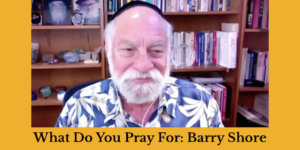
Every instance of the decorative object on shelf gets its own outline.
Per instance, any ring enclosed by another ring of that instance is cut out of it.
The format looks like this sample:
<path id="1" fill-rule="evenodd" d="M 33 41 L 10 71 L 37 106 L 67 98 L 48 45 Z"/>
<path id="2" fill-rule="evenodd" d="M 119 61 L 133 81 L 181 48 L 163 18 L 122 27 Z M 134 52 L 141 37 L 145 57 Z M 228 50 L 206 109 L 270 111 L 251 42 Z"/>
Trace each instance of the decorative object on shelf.
<path id="1" fill-rule="evenodd" d="M 41 21 L 42 19 L 40 14 L 36 12 L 33 12 L 31 18 L 32 16 L 31 21 L 33 25 L 41 25 Z"/>
<path id="2" fill-rule="evenodd" d="M 58 58 L 62 60 L 64 60 L 63 55 L 64 57 L 64 53 L 68 52 L 70 50 L 63 50 L 58 53 Z"/>
<path id="3" fill-rule="evenodd" d="M 63 101 L 66 91 L 62 90 L 60 90 L 57 95 L 57 99 L 60 101 Z"/>
<path id="4" fill-rule="evenodd" d="M 35 92 L 32 92 L 31 99 L 32 100 L 37 100 L 37 96 Z"/>
<path id="5" fill-rule="evenodd" d="M 31 54 L 31 63 L 36 63 L 38 59 L 39 44 L 37 43 L 31 43 L 31 51 L 32 49 Z"/>
<path id="6" fill-rule="evenodd" d="M 72 16 L 72 21 L 73 25 L 77 26 L 82 25 L 83 25 L 84 21 L 84 17 L 82 13 L 79 13 L 81 12 L 77 9 L 78 10 L 75 10 L 73 15 Z"/>
<path id="7" fill-rule="evenodd" d="M 80 61 L 91 60 L 91 52 L 83 52 L 85 53 L 80 53 L 79 55 L 79 59 Z"/>
<path id="8" fill-rule="evenodd" d="M 79 61 L 79 54 L 76 52 L 67 52 L 65 53 L 64 53 L 63 57 L 65 62 L 68 63 L 78 63 Z"/>
<path id="9" fill-rule="evenodd" d="M 58 64 L 59 63 L 58 59 L 54 57 L 50 57 L 48 61 L 48 64 Z"/>
<path id="10" fill-rule="evenodd" d="M 96 0 L 73 0 L 73 9 L 74 11 L 77 10 L 81 13 L 83 14 L 84 18 L 84 25 L 99 25 L 100 23 L 100 3 L 98 3 L 102 1 Z"/>
<path id="11" fill-rule="evenodd" d="M 44 0 L 44 4 L 43 17 L 43 25 L 71 25 L 71 21 L 70 0 Z"/>
<path id="12" fill-rule="evenodd" d="M 43 54 L 42 57 L 42 62 L 47 63 L 48 63 L 49 59 L 55 57 L 55 55 L 53 54 L 46 53 L 48 54 Z"/>
<path id="13" fill-rule="evenodd" d="M 88 59 L 84 60 L 84 63 L 89 64 L 95 63 L 99 63 L 99 54 L 101 50 L 101 47 L 97 47 L 99 48 L 96 48 L 94 52 L 90 52 L 91 56 L 90 54 L 90 59 Z"/>
<path id="14" fill-rule="evenodd" d="M 44 98 L 48 98 L 52 93 L 51 87 L 49 86 L 42 86 L 44 87 L 40 88 L 40 92 L 41 94 Z"/>

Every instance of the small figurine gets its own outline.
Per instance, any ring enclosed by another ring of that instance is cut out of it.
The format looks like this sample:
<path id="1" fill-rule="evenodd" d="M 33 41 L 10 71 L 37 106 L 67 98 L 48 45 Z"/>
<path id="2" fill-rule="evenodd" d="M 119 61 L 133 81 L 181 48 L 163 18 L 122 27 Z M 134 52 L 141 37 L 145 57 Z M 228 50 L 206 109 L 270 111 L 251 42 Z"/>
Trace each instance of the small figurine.
<path id="1" fill-rule="evenodd" d="M 58 64 L 58 62 L 59 62 L 57 58 L 54 57 L 50 57 L 48 61 L 48 64 Z"/>
<path id="2" fill-rule="evenodd" d="M 41 88 L 40 91 L 41 95 L 45 98 L 48 98 L 51 94 L 52 93 L 51 88 L 50 86 L 45 86 Z"/>
<path id="3" fill-rule="evenodd" d="M 42 60 L 44 63 L 48 63 L 48 61 L 51 57 L 55 57 L 55 55 L 53 54 L 43 54 L 42 56 Z"/>
<path id="4" fill-rule="evenodd" d="M 37 96 L 34 91 L 33 93 L 32 91 L 31 100 L 37 100 Z"/>
<path id="5" fill-rule="evenodd" d="M 83 25 L 84 21 L 84 15 L 81 13 L 80 12 L 78 9 L 76 9 L 72 17 L 72 21 L 73 25 L 77 26 L 82 25 Z"/>
<path id="6" fill-rule="evenodd" d="M 39 45 L 38 43 L 31 43 L 31 63 L 36 63 L 38 59 L 38 55 Z"/>
<path id="7" fill-rule="evenodd" d="M 63 57 L 66 63 L 78 63 L 79 61 L 79 56 L 77 52 L 68 52 L 64 53 Z"/>

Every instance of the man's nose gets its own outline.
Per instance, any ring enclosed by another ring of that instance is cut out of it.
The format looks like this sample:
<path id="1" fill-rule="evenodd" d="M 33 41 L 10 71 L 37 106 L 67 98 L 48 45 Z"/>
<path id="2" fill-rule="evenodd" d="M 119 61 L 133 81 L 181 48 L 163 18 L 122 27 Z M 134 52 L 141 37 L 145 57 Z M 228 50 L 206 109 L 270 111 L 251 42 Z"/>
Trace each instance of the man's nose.
<path id="1" fill-rule="evenodd" d="M 137 58 L 136 59 L 135 61 L 134 59 L 134 68 L 141 73 L 146 73 L 153 68 L 154 65 L 153 64 L 151 60 L 151 59 L 147 53 L 147 50 L 146 52 L 144 51 L 139 53 Z"/>

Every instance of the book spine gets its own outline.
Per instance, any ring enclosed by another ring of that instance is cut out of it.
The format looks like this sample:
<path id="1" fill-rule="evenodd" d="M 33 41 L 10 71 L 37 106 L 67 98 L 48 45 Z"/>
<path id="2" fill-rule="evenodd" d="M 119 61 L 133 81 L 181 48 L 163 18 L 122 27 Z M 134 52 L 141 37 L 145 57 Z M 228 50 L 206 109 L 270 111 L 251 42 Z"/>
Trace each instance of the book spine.
<path id="1" fill-rule="evenodd" d="M 262 23 L 263 15 L 264 1 L 265 0 L 260 0 L 260 6 L 259 11 L 259 15 L 258 28 L 262 28 Z"/>
<path id="2" fill-rule="evenodd" d="M 260 1 L 261 0 L 254 0 L 253 5 L 253 15 L 252 24 L 252 28 L 253 28 L 257 29 L 258 27 L 259 15 Z"/>
<path id="3" fill-rule="evenodd" d="M 213 65 L 216 65 L 217 63 L 217 32 L 215 31 L 213 31 Z"/>
<path id="4" fill-rule="evenodd" d="M 201 44 L 202 40 L 201 42 L 201 36 L 199 32 L 197 34 L 197 66 L 200 66 L 200 52 Z"/>
<path id="5" fill-rule="evenodd" d="M 249 55 L 250 53 L 249 65 L 248 80 L 252 81 L 254 79 L 253 75 L 254 69 L 254 61 L 255 57 L 254 59 L 255 55 L 254 57 L 255 53 L 254 55 L 255 52 L 249 50 L 248 53 Z"/>
<path id="6" fill-rule="evenodd" d="M 227 0 L 227 8 L 226 6 L 227 9 L 225 10 L 230 11 L 231 1 L 232 0 Z"/>
<path id="7" fill-rule="evenodd" d="M 247 14 L 247 22 L 246 26 L 247 28 L 251 28 L 252 26 L 253 12 L 253 0 L 248 0 L 248 4 L 246 5 L 248 5 Z"/>
<path id="8" fill-rule="evenodd" d="M 113 11 L 113 0 L 109 0 L 108 3 L 108 11 L 111 12 Z"/>
<path id="9" fill-rule="evenodd" d="M 266 29 L 267 20 L 267 16 L 269 7 L 269 0 L 264 0 L 263 16 L 262 19 L 262 29 Z"/>
<path id="10" fill-rule="evenodd" d="M 203 31 L 201 34 L 201 45 L 200 54 L 201 52 L 200 57 L 200 64 L 203 65 L 204 65 L 204 63 L 205 59 L 204 61 L 205 53 L 205 34 Z"/>

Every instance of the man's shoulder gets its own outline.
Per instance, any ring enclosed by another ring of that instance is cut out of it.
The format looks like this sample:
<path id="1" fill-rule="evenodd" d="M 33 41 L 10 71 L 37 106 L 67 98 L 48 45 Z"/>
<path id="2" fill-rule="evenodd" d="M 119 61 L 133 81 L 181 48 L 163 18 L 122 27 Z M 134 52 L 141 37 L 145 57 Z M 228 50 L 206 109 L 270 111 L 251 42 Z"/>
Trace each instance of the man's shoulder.
<path id="1" fill-rule="evenodd" d="M 96 93 L 99 94 L 108 94 L 109 91 L 111 87 L 112 80 L 110 78 L 102 80 L 95 82 L 88 82 L 81 84 L 82 86 L 81 88 L 77 89 L 71 97 L 71 99 L 77 99 L 85 97 L 85 98 L 88 97 L 94 96 L 92 95 Z"/>
<path id="2" fill-rule="evenodd" d="M 178 99 L 179 103 L 180 103 L 185 100 L 190 99 L 188 100 L 202 101 L 206 103 L 207 105 L 212 98 L 211 94 L 203 87 L 200 85 L 187 80 L 180 79 L 172 77 L 169 77 L 167 81 L 168 86 L 167 91 L 169 94 L 168 90 L 171 91 L 176 91 L 175 94 L 171 92 L 170 96 L 171 97 L 178 97 Z M 171 89 L 173 90 L 170 90 Z"/>

